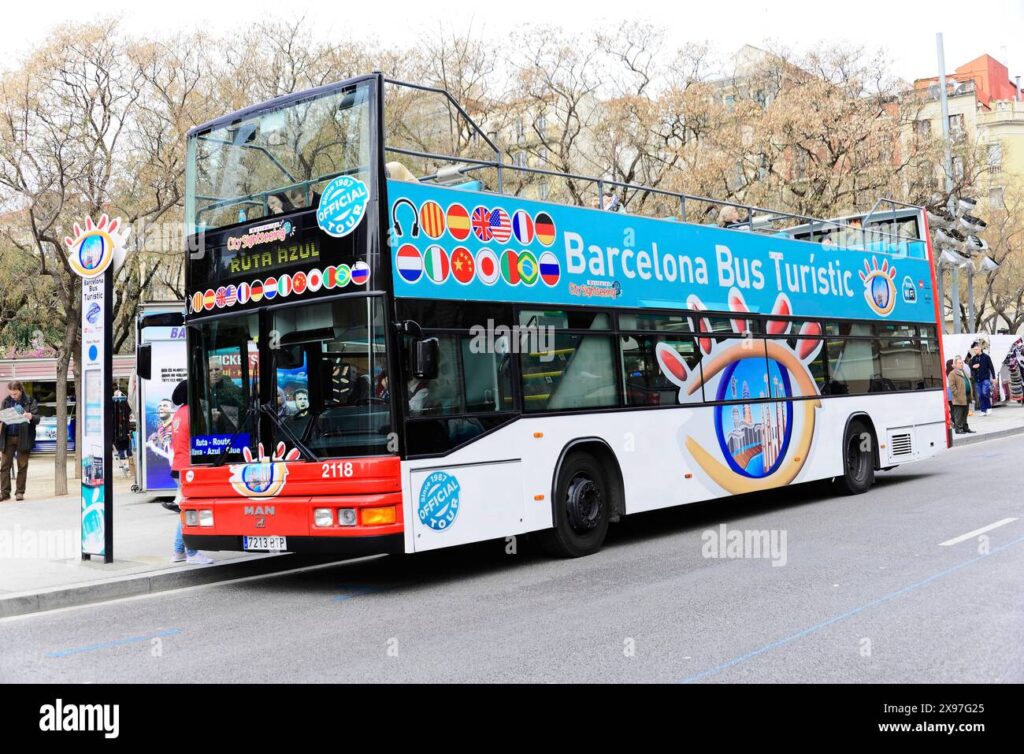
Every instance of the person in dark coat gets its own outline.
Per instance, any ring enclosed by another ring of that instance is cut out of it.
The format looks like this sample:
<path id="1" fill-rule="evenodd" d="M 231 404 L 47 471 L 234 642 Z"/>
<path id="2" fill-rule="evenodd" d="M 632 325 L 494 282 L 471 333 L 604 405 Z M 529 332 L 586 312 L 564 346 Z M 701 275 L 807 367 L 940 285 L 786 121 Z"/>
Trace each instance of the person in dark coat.
<path id="1" fill-rule="evenodd" d="M 11 470 L 15 454 L 17 458 L 17 475 L 16 500 L 24 500 L 29 458 L 36 439 L 36 428 L 40 421 L 37 401 L 25 394 L 21 381 L 13 381 L 8 384 L 9 395 L 0 404 L 0 410 L 15 410 L 25 421 L 6 423 L 0 422 L 0 452 L 2 456 L 0 467 L 0 501 L 9 500 L 11 491 Z"/>
<path id="2" fill-rule="evenodd" d="M 971 369 L 972 379 L 977 391 L 976 401 L 978 409 L 981 415 L 991 415 L 992 389 L 996 374 L 991 357 L 984 351 L 988 346 L 987 341 L 981 340 L 973 350 L 973 354 L 969 362 Z"/>

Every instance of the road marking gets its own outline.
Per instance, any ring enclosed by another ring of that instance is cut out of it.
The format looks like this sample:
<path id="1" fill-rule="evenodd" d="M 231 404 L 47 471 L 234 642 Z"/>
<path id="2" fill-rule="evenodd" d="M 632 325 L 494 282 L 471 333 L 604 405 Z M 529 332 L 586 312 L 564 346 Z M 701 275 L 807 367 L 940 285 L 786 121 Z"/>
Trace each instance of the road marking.
<path id="1" fill-rule="evenodd" d="M 972 531 L 955 538 L 943 542 L 938 546 L 952 546 L 976 537 L 987 532 L 1018 520 L 1017 518 L 1005 518 L 1005 519 L 981 528 Z"/>
<path id="2" fill-rule="evenodd" d="M 831 618 L 722 663 L 707 670 L 685 677 L 680 683 L 693 683 L 726 670 L 770 651 L 784 646 L 852 617 L 866 610 L 883 604 L 927 585 L 932 582 L 950 575 L 964 568 L 1017 545 L 1024 544 L 1024 536 L 993 549 L 988 553 L 983 554 L 934 574 L 928 577 Z"/>
<path id="3" fill-rule="evenodd" d="M 133 637 L 79 647 L 66 649 L 47 653 L 46 658 L 61 658 L 73 655 L 147 642 L 157 638 L 163 638 L 180 634 L 182 630 L 177 628 L 173 628 L 153 634 Z"/>

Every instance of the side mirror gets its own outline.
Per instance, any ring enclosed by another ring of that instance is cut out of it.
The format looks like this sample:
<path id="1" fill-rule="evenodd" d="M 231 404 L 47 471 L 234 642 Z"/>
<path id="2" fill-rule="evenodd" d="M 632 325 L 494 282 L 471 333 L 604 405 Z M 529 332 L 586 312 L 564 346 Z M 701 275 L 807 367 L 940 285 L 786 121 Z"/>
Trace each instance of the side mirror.
<path id="1" fill-rule="evenodd" d="M 152 377 L 152 345 L 148 343 L 139 346 L 137 354 L 137 376 L 141 379 L 150 380 Z"/>
<path id="2" fill-rule="evenodd" d="M 430 380 L 437 378 L 439 369 L 439 342 L 437 338 L 428 338 L 414 341 L 412 357 L 412 371 L 415 378 Z"/>

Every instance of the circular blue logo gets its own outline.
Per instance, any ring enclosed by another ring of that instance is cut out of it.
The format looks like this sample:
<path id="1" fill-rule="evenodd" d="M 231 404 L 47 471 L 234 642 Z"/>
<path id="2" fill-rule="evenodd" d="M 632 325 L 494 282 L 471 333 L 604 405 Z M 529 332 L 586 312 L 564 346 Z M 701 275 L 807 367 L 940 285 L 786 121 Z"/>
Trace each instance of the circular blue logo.
<path id="1" fill-rule="evenodd" d="M 269 489 L 274 481 L 275 474 L 273 464 L 265 463 L 247 465 L 242 471 L 242 481 L 246 488 L 252 492 L 258 494 L 265 492 Z"/>
<path id="2" fill-rule="evenodd" d="M 103 259 L 105 250 L 105 241 L 103 236 L 99 234 L 93 234 L 83 239 L 79 248 L 79 261 L 84 269 L 90 271 L 96 269 Z"/>
<path id="3" fill-rule="evenodd" d="M 883 276 L 876 276 L 871 283 L 871 295 L 875 303 L 880 309 L 884 309 L 888 308 L 891 294 L 891 287 L 889 279 Z"/>
<path id="4" fill-rule="evenodd" d="M 421 522 L 433 530 L 442 531 L 451 527 L 457 517 L 459 506 L 460 485 L 456 478 L 442 471 L 430 473 L 421 488 L 419 497 L 418 514 Z"/>
<path id="5" fill-rule="evenodd" d="M 742 403 L 715 407 L 715 422 L 718 442 L 728 465 L 735 473 L 751 478 L 764 478 L 778 469 L 786 455 L 792 431 L 792 403 L 788 401 L 765 403 L 747 402 L 771 396 L 792 397 L 791 381 L 787 369 L 775 361 L 758 357 L 740 359 L 727 367 L 719 383 L 717 394 L 717 401 L 743 401 Z"/>
<path id="6" fill-rule="evenodd" d="M 96 345 L 91 345 L 88 351 L 89 361 L 97 361 L 99 352 Z"/>
<path id="7" fill-rule="evenodd" d="M 363 219 L 369 197 L 368 189 L 362 181 L 347 175 L 335 177 L 325 188 L 317 210 L 317 218 L 318 226 L 329 235 L 336 237 L 343 237 L 353 232 Z"/>

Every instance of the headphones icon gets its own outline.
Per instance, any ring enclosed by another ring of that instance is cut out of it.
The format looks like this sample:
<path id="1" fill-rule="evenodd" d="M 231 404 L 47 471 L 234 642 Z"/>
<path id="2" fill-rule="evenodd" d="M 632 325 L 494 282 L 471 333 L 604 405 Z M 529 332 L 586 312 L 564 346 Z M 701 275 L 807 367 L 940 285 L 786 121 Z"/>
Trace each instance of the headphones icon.
<path id="1" fill-rule="evenodd" d="M 411 234 L 411 238 L 417 238 L 420 232 L 419 217 L 418 211 L 414 203 L 407 198 L 401 198 L 395 201 L 392 211 L 392 218 L 395 229 L 398 236 L 405 236 L 398 218 L 397 209 L 403 205 L 408 205 L 413 210 L 413 222 Z"/>

